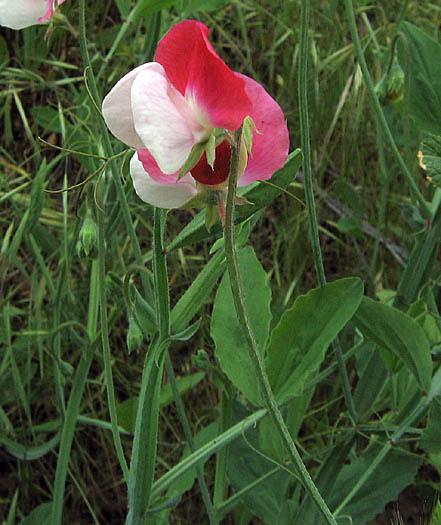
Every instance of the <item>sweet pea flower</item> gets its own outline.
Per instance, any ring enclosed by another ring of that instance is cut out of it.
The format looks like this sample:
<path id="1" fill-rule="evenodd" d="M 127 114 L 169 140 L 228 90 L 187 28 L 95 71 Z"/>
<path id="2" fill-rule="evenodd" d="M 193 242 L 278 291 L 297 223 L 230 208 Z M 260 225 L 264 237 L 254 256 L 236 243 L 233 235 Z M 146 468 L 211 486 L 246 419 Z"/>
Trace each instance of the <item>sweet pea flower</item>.
<path id="1" fill-rule="evenodd" d="M 229 177 L 232 132 L 239 128 L 247 117 L 251 117 L 256 129 L 252 129 L 252 146 L 248 159 L 244 148 L 245 157 L 239 186 L 247 185 L 257 180 L 266 180 L 286 162 L 289 146 L 289 136 L 283 112 L 277 103 L 260 84 L 245 75 L 232 71 L 217 54 L 208 39 L 209 30 L 202 22 L 186 20 L 172 27 L 159 43 L 154 62 L 143 64 L 124 76 L 104 99 L 102 110 L 107 126 L 118 139 L 137 150 L 130 162 L 130 170 L 136 192 L 143 201 L 160 208 L 178 208 L 197 202 L 196 195 L 225 190 Z"/>
<path id="2" fill-rule="evenodd" d="M 53 13 L 54 5 L 61 5 L 65 0 L 0 0 L 0 25 L 13 29 L 21 29 L 33 25 L 49 21 Z"/>

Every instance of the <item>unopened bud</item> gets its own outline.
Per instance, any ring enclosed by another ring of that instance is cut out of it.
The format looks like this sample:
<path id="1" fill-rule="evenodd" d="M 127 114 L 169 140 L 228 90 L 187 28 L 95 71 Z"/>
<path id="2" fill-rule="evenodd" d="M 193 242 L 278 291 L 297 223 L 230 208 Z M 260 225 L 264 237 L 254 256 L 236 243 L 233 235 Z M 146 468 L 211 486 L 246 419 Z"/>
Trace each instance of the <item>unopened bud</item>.
<path id="1" fill-rule="evenodd" d="M 77 251 L 79 256 L 85 256 L 89 258 L 96 258 L 98 254 L 97 245 L 97 227 L 95 222 L 90 211 L 88 210 L 85 217 L 81 228 L 79 234 L 79 240 L 77 244 Z"/>

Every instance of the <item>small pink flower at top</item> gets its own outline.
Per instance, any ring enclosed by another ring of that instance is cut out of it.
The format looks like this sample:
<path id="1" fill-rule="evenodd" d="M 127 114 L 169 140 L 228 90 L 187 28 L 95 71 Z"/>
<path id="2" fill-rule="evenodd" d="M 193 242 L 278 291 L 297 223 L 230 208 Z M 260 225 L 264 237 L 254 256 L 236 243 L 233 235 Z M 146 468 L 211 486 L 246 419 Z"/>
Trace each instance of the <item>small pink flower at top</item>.
<path id="1" fill-rule="evenodd" d="M 14 29 L 20 29 L 48 21 L 51 17 L 53 13 L 54 5 L 61 5 L 65 0 L 0 0 L 0 25 Z"/>
<path id="2" fill-rule="evenodd" d="M 266 180 L 286 162 L 289 146 L 289 136 L 283 112 L 277 103 L 259 83 L 246 76 L 231 70 L 217 54 L 208 39 L 209 30 L 202 22 L 186 20 L 172 27 L 159 43 L 154 62 L 141 65 L 122 78 L 104 99 L 103 114 L 110 131 L 123 142 L 137 150 L 130 163 L 130 170 L 136 192 L 142 200 L 157 207 L 172 208 L 184 206 L 200 192 L 225 188 L 228 183 L 231 150 L 229 135 L 240 127 L 246 117 L 251 117 L 257 129 L 253 133 L 252 149 L 239 181 L 239 185 L 246 185 L 257 180 Z M 186 174 L 180 173 L 199 145 L 213 144 L 214 161 L 209 162 L 205 151 Z"/>

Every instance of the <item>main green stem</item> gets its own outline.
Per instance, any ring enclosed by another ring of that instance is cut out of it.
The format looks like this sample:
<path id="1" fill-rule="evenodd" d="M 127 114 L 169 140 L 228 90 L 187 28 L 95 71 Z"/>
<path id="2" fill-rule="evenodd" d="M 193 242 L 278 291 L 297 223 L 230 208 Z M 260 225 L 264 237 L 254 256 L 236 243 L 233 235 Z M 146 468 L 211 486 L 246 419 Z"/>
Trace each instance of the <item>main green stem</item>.
<path id="1" fill-rule="evenodd" d="M 264 402 L 273 420 L 275 426 L 282 439 L 292 461 L 305 488 L 317 505 L 321 513 L 328 523 L 336 525 L 336 521 L 316 487 L 303 463 L 286 425 L 273 394 L 264 366 L 263 360 L 250 324 L 244 300 L 242 285 L 234 242 L 234 215 L 239 163 L 239 154 L 242 132 L 242 127 L 236 135 L 232 151 L 226 210 L 226 215 L 224 235 L 227 266 L 230 278 L 231 287 L 238 319 L 248 344 L 249 354 L 254 366 Z"/>
<path id="2" fill-rule="evenodd" d="M 320 286 L 326 285 L 326 280 L 320 246 L 317 217 L 314 198 L 311 163 L 310 140 L 310 132 L 308 111 L 307 90 L 308 46 L 309 0 L 302 0 L 301 5 L 301 24 L 299 70 L 298 88 L 299 102 L 299 113 L 301 136 L 301 143 L 304 160 L 303 162 L 304 174 L 305 197 L 309 223 L 313 255 L 318 281 Z M 350 385 L 341 347 L 337 338 L 332 345 L 334 350 L 337 362 L 346 404 L 351 418 L 354 424 L 358 421 L 355 405 L 351 392 Z"/>
<path id="3" fill-rule="evenodd" d="M 393 137 L 378 99 L 375 93 L 375 88 L 369 72 L 362 48 L 356 25 L 355 16 L 351 0 L 345 0 L 346 9 L 349 27 L 353 41 L 355 54 L 359 63 L 362 73 L 371 101 L 373 108 L 384 136 L 389 145 L 394 156 L 408 185 L 412 195 L 420 206 L 422 215 L 430 221 L 432 217 L 432 212 L 418 188 L 413 178 L 396 145 Z"/>

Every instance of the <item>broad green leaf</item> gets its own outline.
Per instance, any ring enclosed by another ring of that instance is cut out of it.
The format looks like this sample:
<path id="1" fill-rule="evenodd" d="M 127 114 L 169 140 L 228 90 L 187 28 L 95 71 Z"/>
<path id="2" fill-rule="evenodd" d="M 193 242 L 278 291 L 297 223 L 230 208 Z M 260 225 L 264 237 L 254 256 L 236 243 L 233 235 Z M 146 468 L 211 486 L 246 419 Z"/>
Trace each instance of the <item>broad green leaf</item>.
<path id="1" fill-rule="evenodd" d="M 24 519 L 20 521 L 20 525 L 41 525 L 46 523 L 50 523 L 50 520 L 52 512 L 52 502 L 47 502 L 49 503 L 44 503 L 39 505 L 31 511 L 31 513 L 27 515 Z"/>
<path id="2" fill-rule="evenodd" d="M 420 440 L 420 445 L 428 454 L 437 454 L 441 453 L 441 427 L 440 423 L 441 419 L 441 398 L 439 397 L 434 399 L 431 403 L 426 427 Z"/>
<path id="3" fill-rule="evenodd" d="M 216 357 L 223 371 L 234 385 L 244 394 L 247 399 L 257 405 L 262 404 L 254 366 L 249 356 L 248 345 L 237 318 L 228 274 L 226 271 L 217 292 L 214 304 L 211 325 L 211 334 L 216 344 Z M 260 350 L 263 353 L 268 337 L 271 318 L 270 306 L 271 296 L 271 291 L 267 281 L 267 277 L 252 248 L 247 246 L 238 253 L 238 260 L 240 272 L 243 281 L 244 299 L 253 331 Z"/>
<path id="4" fill-rule="evenodd" d="M 357 278 L 342 279 L 313 290 L 304 295 L 297 298 L 293 306 L 283 314 L 279 322 L 272 332 L 267 352 L 266 365 L 269 378 L 278 402 L 282 402 L 293 396 L 302 394 L 305 383 L 319 367 L 324 358 L 327 347 L 351 318 L 359 306 L 363 293 L 363 282 Z"/>
<path id="5" fill-rule="evenodd" d="M 279 516 L 281 509 L 287 498 L 287 490 L 289 482 L 296 480 L 290 473 L 280 468 L 273 462 L 265 458 L 259 449 L 258 428 L 252 428 L 230 444 L 227 469 L 228 477 L 235 492 L 247 489 L 241 499 L 255 516 L 259 517 L 266 523 L 274 525 L 280 525 Z M 233 419 L 235 423 L 250 414 L 244 406 L 234 403 L 233 408 Z"/>
<path id="6" fill-rule="evenodd" d="M 436 186 L 441 186 L 441 136 L 429 135 L 422 140 L 421 148 L 418 154 L 420 166 L 425 170 L 427 179 Z"/>
<path id="7" fill-rule="evenodd" d="M 423 460 L 415 455 L 403 453 L 396 449 L 392 449 L 389 453 L 381 462 L 359 491 L 340 512 L 339 515 L 350 515 L 353 525 L 364 525 L 381 513 L 388 502 L 396 500 L 401 491 L 413 482 L 417 471 Z M 358 481 L 363 475 L 379 453 L 380 446 L 372 446 L 350 464 L 344 466 L 336 481 L 328 502 L 332 511 L 336 508 L 354 486 L 354 481 Z"/>
<path id="8" fill-rule="evenodd" d="M 117 405 L 117 412 L 118 424 L 125 430 L 130 433 L 134 432 L 137 409 L 139 399 L 137 395 L 130 398 Z M 205 374 L 204 372 L 199 372 L 186 376 L 177 378 L 177 384 L 180 395 L 182 395 L 195 386 L 204 378 Z M 159 405 L 161 409 L 167 406 L 173 402 L 173 397 L 170 385 L 168 383 L 162 387 L 160 394 Z"/>
<path id="9" fill-rule="evenodd" d="M 235 223 L 240 224 L 256 212 L 270 204 L 275 198 L 281 194 L 294 179 L 302 161 L 302 155 L 301 150 L 297 149 L 289 157 L 284 167 L 277 171 L 269 181 L 253 184 L 244 188 L 240 188 L 238 193 L 248 199 L 252 204 L 236 206 L 235 215 Z M 203 210 L 185 227 L 180 232 L 167 247 L 168 252 L 175 249 L 218 235 L 222 232 L 222 226 L 219 220 L 208 232 L 205 226 L 205 210 Z"/>
<path id="10" fill-rule="evenodd" d="M 371 342 L 364 343 L 357 353 L 357 366 L 360 360 L 360 356 L 365 358 L 363 363 L 364 367 L 358 367 L 359 378 L 353 396 L 354 402 L 359 416 L 361 420 L 371 415 L 374 410 L 374 405 L 388 376 L 388 371 L 380 355 L 377 345 Z"/>
<path id="11" fill-rule="evenodd" d="M 427 393 L 430 389 L 432 368 L 430 346 L 424 331 L 419 324 L 406 314 L 393 307 L 376 302 L 371 299 L 364 297 L 354 318 L 356 325 L 366 337 L 374 341 L 380 346 L 394 353 L 408 368 L 414 374 L 420 385 Z"/>
<path id="12" fill-rule="evenodd" d="M 407 65 L 409 62 L 410 70 L 409 107 L 410 113 L 420 129 L 428 133 L 441 134 L 441 45 L 415 26 L 405 21 L 399 25 L 400 32 L 404 33 L 404 38 L 399 40 L 398 53 L 399 61 L 402 68 L 407 75 Z"/>

